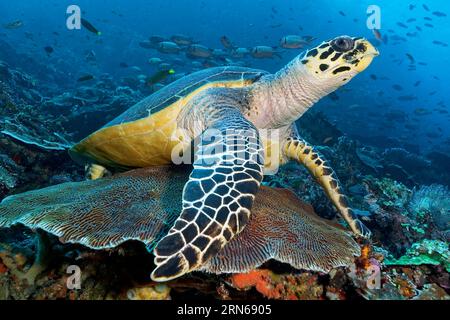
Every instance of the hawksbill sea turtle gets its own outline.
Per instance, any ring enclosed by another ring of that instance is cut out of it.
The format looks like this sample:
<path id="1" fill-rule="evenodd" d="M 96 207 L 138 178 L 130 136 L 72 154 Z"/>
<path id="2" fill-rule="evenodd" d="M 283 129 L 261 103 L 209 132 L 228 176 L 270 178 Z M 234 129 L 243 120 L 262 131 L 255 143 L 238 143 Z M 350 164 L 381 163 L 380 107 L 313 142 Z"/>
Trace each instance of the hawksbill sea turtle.
<path id="1" fill-rule="evenodd" d="M 298 133 L 294 122 L 320 99 L 339 88 L 368 67 L 378 52 L 366 39 L 342 36 L 326 42 L 299 55 L 274 75 L 260 70 L 237 67 L 223 67 L 207 69 L 185 76 L 133 106 L 103 127 L 72 147 L 70 153 L 73 159 L 89 167 L 90 176 L 97 179 L 107 170 L 127 169 L 169 164 L 192 153 L 192 144 L 195 150 L 193 168 L 182 192 L 182 205 L 181 212 L 171 228 L 154 249 L 156 267 L 151 276 L 154 281 L 166 281 L 200 268 L 213 258 L 235 236 L 243 231 L 250 218 L 250 211 L 264 175 L 264 169 L 293 160 L 303 165 L 312 173 L 354 233 L 369 238 L 370 232 L 352 211 L 333 171 L 327 163 Z M 275 139 L 263 139 L 263 130 L 277 133 Z"/>

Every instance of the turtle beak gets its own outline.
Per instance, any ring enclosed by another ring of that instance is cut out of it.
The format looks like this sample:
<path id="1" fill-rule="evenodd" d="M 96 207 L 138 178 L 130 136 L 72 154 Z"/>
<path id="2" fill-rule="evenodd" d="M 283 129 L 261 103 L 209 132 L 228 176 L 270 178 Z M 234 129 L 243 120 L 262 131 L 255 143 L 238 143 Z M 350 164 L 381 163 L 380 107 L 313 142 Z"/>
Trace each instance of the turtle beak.
<path id="1" fill-rule="evenodd" d="M 361 72 L 363 71 L 370 65 L 374 58 L 380 54 L 378 50 L 368 41 L 365 39 L 360 42 L 365 46 L 366 50 L 363 54 L 362 58 L 358 64 L 355 68 L 357 72 Z"/>

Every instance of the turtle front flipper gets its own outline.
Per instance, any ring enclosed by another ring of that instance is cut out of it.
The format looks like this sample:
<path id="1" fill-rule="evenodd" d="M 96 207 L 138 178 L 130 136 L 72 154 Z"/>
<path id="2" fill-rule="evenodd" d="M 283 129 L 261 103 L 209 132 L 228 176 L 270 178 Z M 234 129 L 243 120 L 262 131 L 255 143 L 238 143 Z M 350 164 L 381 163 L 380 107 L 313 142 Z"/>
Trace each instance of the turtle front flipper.
<path id="1" fill-rule="evenodd" d="M 154 250 L 156 267 L 151 276 L 154 281 L 166 281 L 180 276 L 186 273 L 197 269 L 217 253 L 237 234 L 242 231 L 249 219 L 252 204 L 263 177 L 263 150 L 259 137 L 258 132 L 252 124 L 242 116 L 239 110 L 231 107 L 220 107 L 220 112 L 214 115 L 214 119 L 209 125 L 207 130 L 201 135 L 193 170 L 183 190 L 182 213 L 168 233 L 157 245 Z"/>
<path id="2" fill-rule="evenodd" d="M 348 224 L 354 233 L 365 238 L 370 238 L 371 234 L 370 230 L 356 217 L 352 209 L 349 207 L 347 198 L 343 193 L 338 179 L 334 171 L 318 153 L 302 139 L 299 137 L 289 137 L 284 145 L 283 150 L 284 155 L 288 158 L 296 161 L 305 166 L 323 188 L 328 196 L 344 219 Z"/>

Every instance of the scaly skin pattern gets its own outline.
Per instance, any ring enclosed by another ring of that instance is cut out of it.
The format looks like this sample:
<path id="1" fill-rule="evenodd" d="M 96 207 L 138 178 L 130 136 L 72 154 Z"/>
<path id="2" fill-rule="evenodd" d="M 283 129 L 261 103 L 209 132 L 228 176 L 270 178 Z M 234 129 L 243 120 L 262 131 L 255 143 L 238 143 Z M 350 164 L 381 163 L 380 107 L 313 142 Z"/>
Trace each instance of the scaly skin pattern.
<path id="1" fill-rule="evenodd" d="M 237 234 L 244 228 L 249 216 L 254 197 L 261 182 L 265 163 L 262 156 L 264 148 L 267 156 L 269 146 L 280 148 L 280 162 L 294 160 L 307 167 L 316 178 L 348 224 L 357 235 L 369 236 L 370 232 L 355 216 L 349 207 L 333 172 L 310 146 L 295 134 L 293 123 L 320 99 L 345 84 L 367 67 L 378 52 L 368 41 L 358 38 L 341 37 L 325 43 L 299 56 L 276 74 L 264 76 L 251 86 L 243 88 L 210 88 L 193 97 L 180 112 L 177 118 L 177 129 L 185 131 L 182 154 L 187 151 L 191 141 L 199 140 L 195 154 L 194 169 L 183 193 L 183 211 L 167 235 L 157 245 L 154 251 L 156 268 L 152 274 L 152 280 L 165 281 L 197 269 L 215 255 Z M 269 141 L 261 142 L 260 135 L 263 129 L 279 130 L 278 143 Z M 206 140 L 210 128 L 219 131 L 218 139 L 213 142 Z M 203 151 L 210 150 L 219 146 L 219 152 L 205 155 Z M 241 152 L 235 152 L 236 148 L 241 148 Z M 213 159 L 213 163 L 205 161 Z"/>
<path id="2" fill-rule="evenodd" d="M 227 94 L 227 89 L 209 89 L 192 102 L 201 106 L 189 110 L 202 110 L 201 122 L 206 128 L 201 134 L 192 171 L 183 191 L 183 211 L 169 232 L 157 245 L 154 251 L 156 267 L 151 276 L 157 281 L 166 281 L 198 268 L 216 254 L 236 235 L 243 230 L 249 219 L 252 204 L 263 177 L 263 151 L 258 132 L 254 125 L 243 116 L 241 111 L 235 107 L 235 96 Z"/>
<path id="3" fill-rule="evenodd" d="M 296 138 L 288 138 L 286 142 L 283 146 L 283 152 L 287 157 L 304 165 L 325 191 L 329 198 L 355 234 L 365 237 L 370 237 L 371 233 L 369 229 L 356 217 L 351 208 L 349 208 L 347 197 L 343 193 L 340 183 L 334 171 L 314 148 L 307 144 L 307 142 L 298 137 Z"/>

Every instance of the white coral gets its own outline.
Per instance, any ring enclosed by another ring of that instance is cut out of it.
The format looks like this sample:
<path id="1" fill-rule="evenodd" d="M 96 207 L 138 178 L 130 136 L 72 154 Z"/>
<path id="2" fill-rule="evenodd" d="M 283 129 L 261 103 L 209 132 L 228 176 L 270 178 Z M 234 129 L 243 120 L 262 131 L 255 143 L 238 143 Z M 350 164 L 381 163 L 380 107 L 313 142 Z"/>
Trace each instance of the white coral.
<path id="1" fill-rule="evenodd" d="M 445 186 L 437 184 L 435 184 L 428 186 L 421 186 L 418 190 L 414 190 L 412 197 L 409 203 L 409 208 L 410 212 L 420 215 L 430 214 L 438 227 L 443 230 L 446 230 L 450 228 L 450 194 L 449 189 Z"/>

